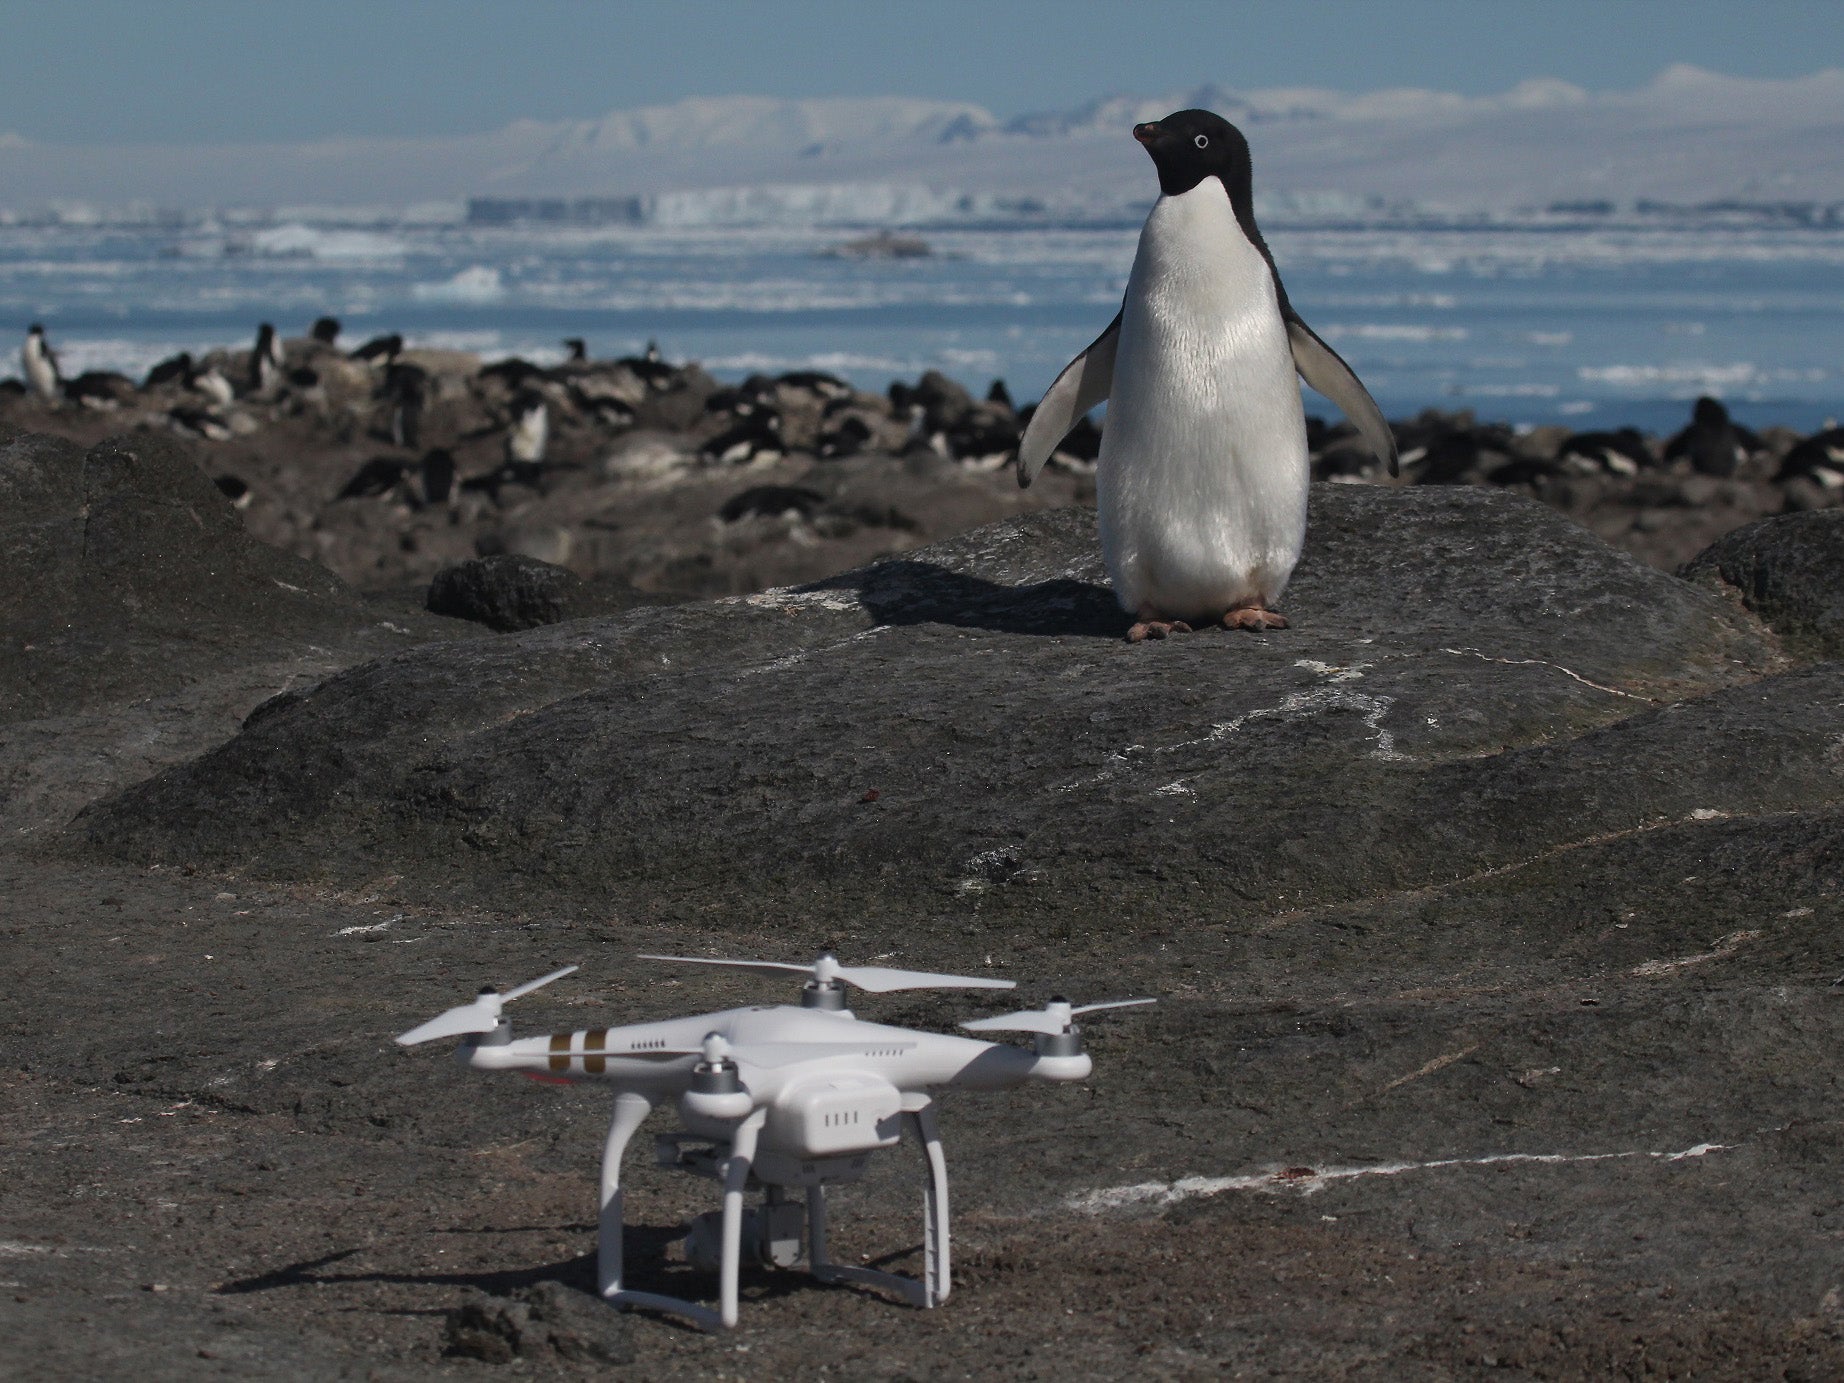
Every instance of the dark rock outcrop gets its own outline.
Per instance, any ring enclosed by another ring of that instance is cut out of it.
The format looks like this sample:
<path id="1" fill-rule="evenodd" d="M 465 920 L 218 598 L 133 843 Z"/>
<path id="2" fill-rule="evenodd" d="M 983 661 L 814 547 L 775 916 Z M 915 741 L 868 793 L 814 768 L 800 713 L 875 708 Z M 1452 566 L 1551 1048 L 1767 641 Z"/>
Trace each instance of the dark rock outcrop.
<path id="1" fill-rule="evenodd" d="M 402 647 L 432 632 L 421 619 L 383 618 L 324 568 L 256 541 L 246 533 L 237 511 L 178 441 L 154 433 L 108 440 L 88 449 L 44 435 L 14 434 L 0 443 L 0 548 L 5 554 L 0 613 L 8 647 L 0 662 L 0 721 L 64 713 L 123 696 L 145 696 L 173 689 L 222 666 L 311 640 L 356 640 L 363 657 Z"/>
<path id="2" fill-rule="evenodd" d="M 202 751 L 232 734 L 251 707 L 284 689 L 317 683 L 337 670 L 435 638 L 470 635 L 469 627 L 358 595 L 321 566 L 272 548 L 248 535 L 233 505 L 178 441 L 167 436 L 146 433 L 104 441 L 87 450 L 60 439 L 24 433 L 0 437 L 0 831 L 48 830 L 94 796 Z"/>
<path id="3" fill-rule="evenodd" d="M 1687 564 L 1681 574 L 1689 580 L 1730 588 L 1792 648 L 1812 657 L 1844 660 L 1844 510 L 1830 509 L 1784 515 L 1759 521 L 1730 532 Z"/>
<path id="4" fill-rule="evenodd" d="M 598 1298 L 573 1290 L 554 1280 L 516 1289 L 509 1297 L 483 1296 L 469 1301 L 447 1314 L 445 1336 L 448 1355 L 498 1364 L 516 1360 L 544 1362 L 562 1361 L 588 1365 L 622 1365 L 634 1362 L 635 1354 L 630 1338 L 630 1318 L 605 1306 Z"/>
<path id="5" fill-rule="evenodd" d="M 519 554 L 501 554 L 461 563 L 437 573 L 428 591 L 427 608 L 435 614 L 478 622 L 501 632 L 533 628 L 563 620 L 573 605 L 582 605 L 585 583 L 566 569 Z"/>
<path id="6" fill-rule="evenodd" d="M 1180 920 L 1335 904 L 1482 877 L 1590 841 L 1829 804 L 1844 794 L 1844 767 L 1829 750 L 1844 669 L 1784 669 L 1773 638 L 1727 602 L 1614 552 L 1543 507 L 1487 490 L 1317 489 L 1308 551 L 1286 602 L 1296 627 L 1268 637 L 1207 632 L 1151 648 L 1122 643 L 1123 620 L 1101 581 L 1089 515 L 1070 511 L 1021 519 L 805 588 L 543 629 L 486 644 L 429 648 L 352 670 L 252 722 L 236 741 L 98 807 L 86 820 L 93 838 L 137 860 L 241 863 L 263 872 L 357 879 L 389 871 L 440 893 L 478 897 L 547 894 L 559 903 L 705 916 L 717 927 L 795 907 L 822 918 L 917 906 L 1062 917 L 1064 926 L 1098 925 L 1125 909 Z"/>

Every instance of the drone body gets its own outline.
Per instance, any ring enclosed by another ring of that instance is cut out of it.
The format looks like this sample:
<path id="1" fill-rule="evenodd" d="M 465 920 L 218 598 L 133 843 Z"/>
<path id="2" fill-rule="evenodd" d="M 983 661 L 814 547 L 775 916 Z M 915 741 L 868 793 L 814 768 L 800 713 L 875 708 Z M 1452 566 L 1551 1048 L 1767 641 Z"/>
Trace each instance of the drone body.
<path id="1" fill-rule="evenodd" d="M 946 1299 L 950 1287 L 947 1176 L 930 1089 L 999 1090 L 1031 1080 L 1080 1081 L 1093 1069 L 1073 1021 L 1075 1014 L 1149 1000 L 1072 1007 L 1059 999 L 1045 1009 L 962 1024 L 974 1030 L 1036 1032 L 1034 1049 L 861 1021 L 847 1009 L 841 981 L 876 992 L 918 988 L 1010 989 L 1013 982 L 840 965 L 825 955 L 813 966 L 658 957 L 649 959 L 807 973 L 801 1005 L 756 1006 L 633 1025 L 515 1039 L 502 1005 L 576 969 L 569 967 L 500 995 L 493 989 L 397 1038 L 403 1046 L 459 1035 L 458 1059 L 473 1069 L 514 1071 L 543 1080 L 604 1080 L 617 1095 L 602 1159 L 598 1255 L 598 1290 L 612 1304 L 672 1311 L 708 1328 L 736 1324 L 738 1274 L 745 1238 L 762 1262 L 791 1267 L 804 1254 L 821 1281 L 857 1281 L 896 1290 L 914 1305 L 929 1307 Z M 621 1163 L 628 1143 L 655 1106 L 676 1100 L 684 1130 L 657 1139 L 657 1161 L 722 1182 L 722 1210 L 695 1220 L 686 1239 L 691 1260 L 720 1272 L 720 1310 L 623 1287 Z M 897 1145 L 905 1126 L 922 1142 L 929 1166 L 925 1189 L 926 1271 L 922 1280 L 832 1262 L 827 1255 L 825 1187 L 861 1178 L 871 1153 Z M 766 1196 L 759 1210 L 744 1210 L 744 1194 L 756 1187 Z"/>

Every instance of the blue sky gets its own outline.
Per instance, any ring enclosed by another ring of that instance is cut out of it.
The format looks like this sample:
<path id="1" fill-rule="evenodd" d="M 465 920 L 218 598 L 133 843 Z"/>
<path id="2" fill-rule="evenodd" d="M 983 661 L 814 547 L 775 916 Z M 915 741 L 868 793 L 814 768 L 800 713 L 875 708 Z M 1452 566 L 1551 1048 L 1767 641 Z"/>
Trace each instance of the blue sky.
<path id="1" fill-rule="evenodd" d="M 0 129 L 47 142 L 91 143 L 292 140 L 344 134 L 422 136 L 490 130 L 519 117 L 580 117 L 692 95 L 907 95 L 973 101 L 1001 116 L 1064 107 L 1113 91 L 1150 94 L 1213 80 L 1235 88 L 1317 84 L 1354 92 L 1407 84 L 1474 94 L 1501 90 L 1528 76 L 1558 76 L 1592 89 L 1633 88 L 1673 61 L 1745 76 L 1792 76 L 1844 63 L 1844 3 L 1831 0 L 1250 0 L 784 0 L 779 4 L 698 0 L 88 0 L 11 6 L 0 37 Z"/>

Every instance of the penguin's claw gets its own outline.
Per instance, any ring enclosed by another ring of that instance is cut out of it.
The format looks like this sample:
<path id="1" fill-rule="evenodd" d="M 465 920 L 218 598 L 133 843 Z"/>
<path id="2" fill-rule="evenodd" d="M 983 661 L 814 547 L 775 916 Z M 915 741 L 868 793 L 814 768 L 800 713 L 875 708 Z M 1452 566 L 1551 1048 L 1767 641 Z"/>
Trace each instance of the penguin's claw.
<path id="1" fill-rule="evenodd" d="M 1261 632 L 1272 629 L 1284 629 L 1289 627 L 1289 621 L 1280 613 L 1253 606 L 1233 609 L 1223 614 L 1221 622 L 1226 629 L 1239 629 Z"/>
<path id="2" fill-rule="evenodd" d="M 1137 643 L 1151 639 L 1164 639 L 1169 635 L 1193 632 L 1192 627 L 1183 621 L 1143 618 L 1134 624 L 1128 632 L 1127 638 L 1131 642 Z"/>

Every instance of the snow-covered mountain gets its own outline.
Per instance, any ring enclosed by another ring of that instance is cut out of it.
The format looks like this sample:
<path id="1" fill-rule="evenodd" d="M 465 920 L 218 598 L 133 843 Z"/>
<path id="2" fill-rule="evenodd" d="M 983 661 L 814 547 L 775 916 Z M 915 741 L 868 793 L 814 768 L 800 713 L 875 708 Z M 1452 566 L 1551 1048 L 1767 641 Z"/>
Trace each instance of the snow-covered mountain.
<path id="1" fill-rule="evenodd" d="M 1133 123 L 1188 106 L 1209 106 L 1244 127 L 1255 152 L 1257 193 L 1271 216 L 1526 215 L 1556 206 L 1792 204 L 1835 216 L 1844 204 L 1844 69 L 1787 80 L 1745 80 L 1678 65 L 1633 92 L 1592 93 L 1558 80 L 1532 80 L 1483 98 L 1409 89 L 1350 94 L 1310 88 L 1232 92 L 1215 86 L 1146 96 L 1118 95 L 1003 121 L 976 105 L 902 98 L 785 100 L 747 96 L 696 98 L 584 120 L 518 122 L 489 134 L 422 140 L 356 138 L 267 145 L 80 147 L 39 143 L 0 133 L 0 206 L 17 213 L 62 203 L 178 207 L 360 204 L 387 207 L 498 198 L 503 207 L 540 199 L 591 200 L 602 212 L 664 224 L 918 224 L 1002 220 L 1108 221 L 1135 218 L 1154 194 L 1146 158 L 1127 135 Z"/>

